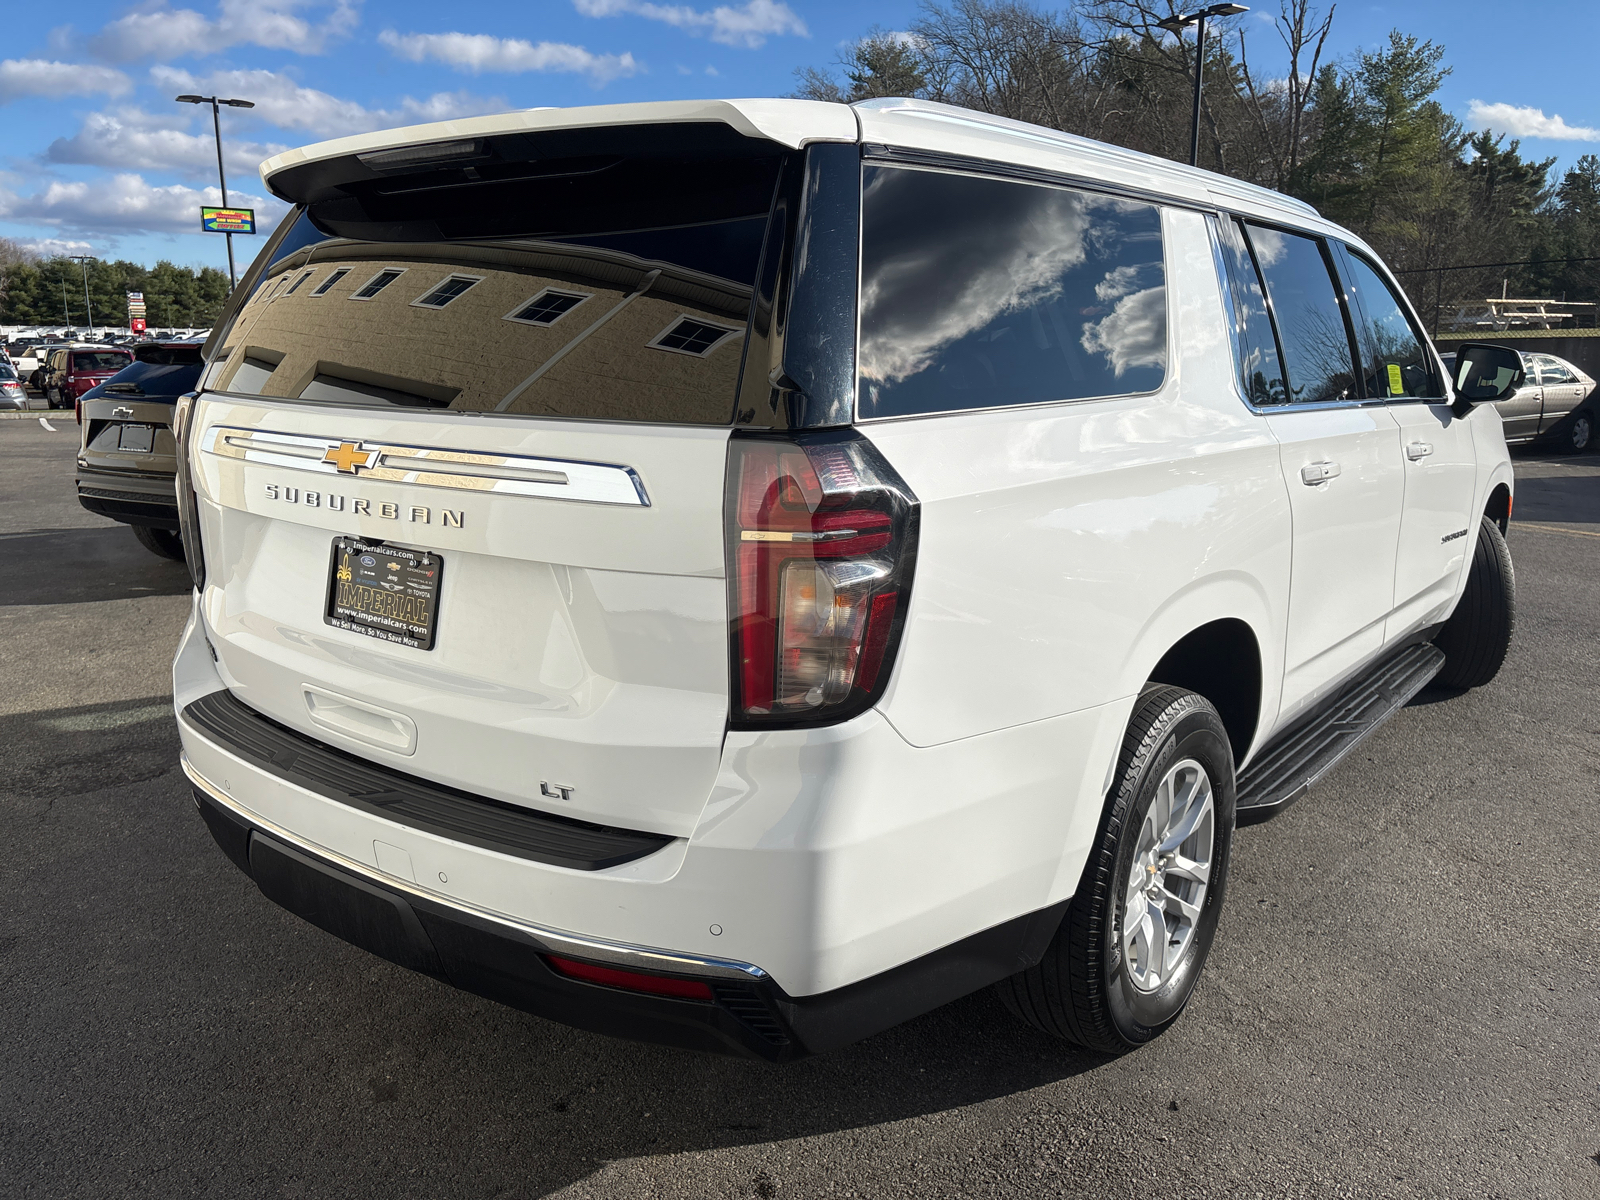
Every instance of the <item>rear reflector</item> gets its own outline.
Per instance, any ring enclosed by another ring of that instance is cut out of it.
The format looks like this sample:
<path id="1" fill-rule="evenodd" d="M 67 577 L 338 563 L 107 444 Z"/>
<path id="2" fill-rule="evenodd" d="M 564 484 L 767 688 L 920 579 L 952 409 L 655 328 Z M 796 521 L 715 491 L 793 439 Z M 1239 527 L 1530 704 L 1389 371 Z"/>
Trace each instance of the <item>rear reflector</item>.
<path id="1" fill-rule="evenodd" d="M 555 971 L 568 977 L 590 983 L 636 992 L 678 998 L 712 1001 L 713 994 L 709 985 L 700 981 L 630 971 L 549 955 L 545 959 Z"/>

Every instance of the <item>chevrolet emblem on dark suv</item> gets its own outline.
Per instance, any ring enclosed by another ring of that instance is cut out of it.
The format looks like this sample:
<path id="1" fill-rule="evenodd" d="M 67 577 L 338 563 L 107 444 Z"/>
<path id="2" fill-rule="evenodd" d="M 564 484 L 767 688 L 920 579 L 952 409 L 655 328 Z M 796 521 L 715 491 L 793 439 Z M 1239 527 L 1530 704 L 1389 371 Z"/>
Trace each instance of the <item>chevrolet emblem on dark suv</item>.
<path id="1" fill-rule="evenodd" d="M 338 446 L 327 448 L 323 461 L 335 465 L 340 473 L 356 474 L 359 470 L 374 467 L 379 451 L 363 449 L 358 443 L 342 442 Z"/>

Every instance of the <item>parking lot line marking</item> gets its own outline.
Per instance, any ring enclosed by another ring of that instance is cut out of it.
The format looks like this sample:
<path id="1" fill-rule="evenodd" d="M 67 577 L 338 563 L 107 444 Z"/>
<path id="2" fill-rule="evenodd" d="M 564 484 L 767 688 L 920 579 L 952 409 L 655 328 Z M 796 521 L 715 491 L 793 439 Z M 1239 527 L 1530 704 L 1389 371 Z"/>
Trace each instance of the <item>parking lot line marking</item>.
<path id="1" fill-rule="evenodd" d="M 1512 521 L 1513 528 L 1535 530 L 1535 531 L 1587 538 L 1600 538 L 1600 531 L 1582 530 L 1564 526 L 1521 521 Z"/>
<path id="2" fill-rule="evenodd" d="M 41 416 L 38 419 L 41 426 L 46 430 L 50 432 L 59 432 L 49 422 L 45 417 Z"/>

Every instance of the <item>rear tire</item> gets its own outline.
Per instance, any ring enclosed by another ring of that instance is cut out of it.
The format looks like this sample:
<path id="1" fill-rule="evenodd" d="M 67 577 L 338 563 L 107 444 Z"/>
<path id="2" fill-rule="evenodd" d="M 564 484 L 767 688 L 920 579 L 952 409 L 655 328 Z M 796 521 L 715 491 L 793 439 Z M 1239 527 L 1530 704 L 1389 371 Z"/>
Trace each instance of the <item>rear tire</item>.
<path id="1" fill-rule="evenodd" d="M 138 525 L 131 526 L 138 541 L 147 549 L 161 557 L 177 561 L 183 561 L 185 557 L 180 534 L 167 530 Z"/>
<path id="2" fill-rule="evenodd" d="M 1228 734 L 1214 707 L 1202 696 L 1174 687 L 1152 684 L 1139 696 L 1126 733 L 1108 803 L 1077 892 L 1054 939 L 1039 964 L 996 985 L 1011 1012 L 1048 1034 L 1094 1050 L 1118 1055 L 1147 1043 L 1177 1020 L 1193 992 L 1213 940 L 1225 890 L 1235 822 L 1234 767 Z"/>
<path id="3" fill-rule="evenodd" d="M 1594 446 L 1595 420 L 1593 411 L 1585 409 L 1575 415 L 1562 440 L 1563 448 L 1570 453 L 1578 454 L 1586 452 Z"/>
<path id="4" fill-rule="evenodd" d="M 1450 687 L 1467 688 L 1483 687 L 1494 679 L 1502 666 L 1515 631 L 1515 586 L 1512 560 L 1498 525 L 1487 516 L 1480 520 L 1477 541 L 1464 594 L 1451 617 L 1433 641 L 1446 655 L 1446 662 L 1435 681 Z"/>

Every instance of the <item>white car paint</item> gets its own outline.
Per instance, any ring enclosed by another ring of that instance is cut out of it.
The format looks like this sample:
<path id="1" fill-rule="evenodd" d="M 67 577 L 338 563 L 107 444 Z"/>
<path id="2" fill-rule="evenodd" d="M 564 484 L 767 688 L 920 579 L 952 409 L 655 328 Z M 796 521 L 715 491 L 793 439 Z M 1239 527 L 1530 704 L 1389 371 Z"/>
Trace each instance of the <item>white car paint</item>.
<path id="1" fill-rule="evenodd" d="M 194 463 L 209 573 L 173 667 L 177 708 L 223 685 L 277 720 L 377 762 L 508 802 L 537 805 L 540 779 L 580 780 L 570 814 L 673 836 L 667 849 L 619 868 L 584 873 L 497 854 L 343 806 L 249 767 L 185 723 L 182 741 L 191 771 L 284 836 L 476 912 L 598 943 L 756 964 L 793 996 L 829 992 L 1071 895 L 1077 886 L 1133 700 L 1156 662 L 1182 635 L 1212 620 L 1243 620 L 1260 643 L 1264 680 L 1254 748 L 1407 633 L 1447 615 L 1463 588 L 1471 540 L 1434 541 L 1477 518 L 1495 487 L 1512 485 L 1498 418 L 1486 405 L 1462 420 L 1437 405 L 1357 406 L 1258 414 L 1239 395 L 1203 206 L 1214 205 L 1362 244 L 1296 200 L 1067 135 L 909 100 L 845 107 L 798 101 L 723 101 L 537 110 L 358 136 L 280 155 L 263 165 L 263 179 L 315 159 L 505 131 L 710 120 L 793 147 L 824 140 L 929 149 L 1131 187 L 1178 203 L 1163 210 L 1171 345 L 1166 383 L 1152 395 L 863 423 L 862 429 L 921 499 L 923 524 L 911 611 L 889 689 L 876 709 L 840 725 L 810 730 L 729 733 L 722 501 L 727 430 L 383 412 L 213 398 L 196 406 L 197 445 L 215 425 L 632 465 L 642 477 L 652 505 L 628 510 L 487 493 L 462 499 L 462 525 L 416 527 L 268 497 L 266 468 L 201 452 Z M 414 540 L 446 555 L 444 653 L 425 661 L 397 647 L 328 633 L 319 616 L 331 532 Z M 352 706 L 412 723 L 392 745 L 315 714 L 308 683 Z M 426 504 L 397 485 L 339 479 L 344 494 Z M 1330 460 L 1342 471 L 1313 487 L 1300 470 Z M 1405 460 L 1409 441 L 1432 442 L 1430 458 Z"/>

